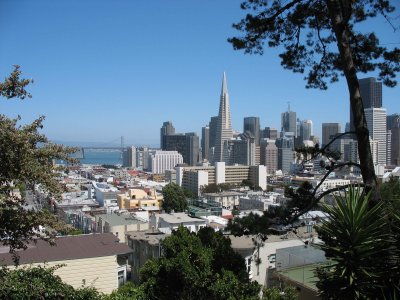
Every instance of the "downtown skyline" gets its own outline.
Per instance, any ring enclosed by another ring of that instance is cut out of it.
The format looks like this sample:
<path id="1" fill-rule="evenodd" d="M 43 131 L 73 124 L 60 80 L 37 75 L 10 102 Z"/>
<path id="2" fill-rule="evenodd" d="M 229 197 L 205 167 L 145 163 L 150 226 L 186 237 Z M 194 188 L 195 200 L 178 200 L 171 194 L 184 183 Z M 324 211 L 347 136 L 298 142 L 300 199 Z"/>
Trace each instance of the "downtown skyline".
<path id="1" fill-rule="evenodd" d="M 86 1 L 82 3 L 67 1 L 52 2 L 48 1 L 15 1 L 5 0 L 0 3 L 0 34 L 4 42 L 0 43 L 0 76 L 5 77 L 11 72 L 13 64 L 21 65 L 23 77 L 35 79 L 35 83 L 29 87 L 33 99 L 21 101 L 1 101 L 0 111 L 10 117 L 22 116 L 22 123 L 29 122 L 41 115 L 46 115 L 43 132 L 52 140 L 68 142 L 110 142 L 124 135 L 126 144 L 159 146 L 159 129 L 164 121 L 171 121 L 178 132 L 196 132 L 201 138 L 201 128 L 209 122 L 210 117 L 218 115 L 221 75 L 226 71 L 229 90 L 232 130 L 242 131 L 244 117 L 259 116 L 261 128 L 269 126 L 280 130 L 281 113 L 287 111 L 288 101 L 300 120 L 313 120 L 315 134 L 321 138 L 321 123 L 338 122 L 344 128 L 349 116 L 348 91 L 343 77 L 338 83 L 330 85 L 328 91 L 306 90 L 302 74 L 294 74 L 281 68 L 277 49 L 266 49 L 264 56 L 246 55 L 239 51 L 234 51 L 226 39 L 239 34 L 232 29 L 231 24 L 239 21 L 243 14 L 239 7 L 240 1 L 223 0 L 216 3 L 209 1 L 194 3 L 169 2 L 139 3 L 120 1 L 117 5 L 109 1 Z M 380 36 L 383 44 L 400 43 L 399 31 L 394 32 L 384 20 L 377 19 L 374 28 Z M 398 113 L 400 90 L 399 86 L 392 89 L 383 87 L 383 105 L 389 114 Z M 377 74 L 358 74 L 360 79 Z"/>

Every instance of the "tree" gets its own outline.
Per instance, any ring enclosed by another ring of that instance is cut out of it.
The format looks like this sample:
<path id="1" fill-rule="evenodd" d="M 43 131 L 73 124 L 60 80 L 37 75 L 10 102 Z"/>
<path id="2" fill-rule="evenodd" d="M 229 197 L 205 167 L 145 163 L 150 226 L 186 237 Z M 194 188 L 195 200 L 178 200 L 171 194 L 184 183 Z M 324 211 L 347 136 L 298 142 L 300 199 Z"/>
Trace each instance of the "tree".
<path id="1" fill-rule="evenodd" d="M 387 299 L 396 298 L 400 293 L 399 261 L 398 237 L 399 231 L 388 230 L 387 212 L 384 208 L 385 202 L 381 201 L 371 208 L 368 199 L 371 193 L 367 194 L 362 193 L 360 189 L 352 187 L 348 189 L 344 198 L 336 197 L 336 206 L 324 206 L 330 217 L 330 221 L 323 221 L 322 226 L 318 228 L 319 237 L 325 242 L 318 247 L 325 251 L 325 256 L 331 260 L 327 266 L 318 269 L 317 274 L 320 280 L 317 284 L 323 298 L 332 299 L 373 299 L 378 298 Z M 398 213 L 391 211 L 392 217 L 398 219 Z"/>
<path id="2" fill-rule="evenodd" d="M 27 267 L 10 270 L 6 268 L 0 268 L 0 299 L 14 300 L 21 299 L 65 299 L 88 300 L 100 300 L 103 295 L 96 291 L 94 288 L 86 287 L 75 289 L 71 286 L 63 282 L 59 276 L 54 275 L 54 271 L 61 266 L 48 268 L 39 266 L 34 267 Z"/>
<path id="3" fill-rule="evenodd" d="M 290 286 L 286 286 L 281 290 L 277 288 L 265 288 L 263 291 L 263 295 L 262 300 L 296 300 L 300 297 L 298 297 L 298 293 L 294 287 Z"/>
<path id="4" fill-rule="evenodd" d="M 235 50 L 243 50 L 247 53 L 263 54 L 264 46 L 274 47 L 283 46 L 284 50 L 280 55 L 281 63 L 284 68 L 297 73 L 306 73 L 307 88 L 327 89 L 327 79 L 332 83 L 338 81 L 340 74 L 345 76 L 350 97 L 350 104 L 353 114 L 353 123 L 358 143 L 358 148 L 362 177 L 367 190 L 375 189 L 377 184 L 369 142 L 369 134 L 363 108 L 363 104 L 360 93 L 357 72 L 367 73 L 379 69 L 379 77 L 385 85 L 392 87 L 396 85 L 396 73 L 400 71 L 400 48 L 389 49 L 379 44 L 379 39 L 373 32 L 367 33 L 361 33 L 356 30 L 356 25 L 380 14 L 386 18 L 391 25 L 390 15 L 395 11 L 389 0 L 291 0 L 287 2 L 262 0 L 246 0 L 241 5 L 242 9 L 250 11 L 239 23 L 232 25 L 238 30 L 245 32 L 244 36 L 229 38 Z M 379 200 L 379 193 L 374 193 L 374 201 Z"/>
<path id="5" fill-rule="evenodd" d="M 10 252 L 14 254 L 17 263 L 16 249 L 27 248 L 26 243 L 40 237 L 51 242 L 55 239 L 55 231 L 61 226 L 55 216 L 44 210 L 28 209 L 24 191 L 27 189 L 45 194 L 49 197 L 58 197 L 62 190 L 56 178 L 57 174 L 53 166 L 53 160 L 60 159 L 72 161 L 69 156 L 76 149 L 53 144 L 39 131 L 43 126 L 44 117 L 40 117 L 32 123 L 22 126 L 18 124 L 20 117 L 12 119 L 0 114 L 0 238 L 3 244 L 10 246 Z M 0 83 L 0 94 L 8 99 L 15 98 L 25 99 L 32 96 L 24 89 L 32 80 L 20 79 L 21 72 L 18 65 L 15 69 L 10 76 L 4 83 Z M 41 231 L 43 227 L 45 231 Z"/>
<path id="6" fill-rule="evenodd" d="M 163 202 L 162 207 L 168 214 L 172 211 L 178 212 L 182 212 L 186 210 L 188 206 L 188 202 L 187 202 L 184 190 L 180 186 L 175 183 L 169 183 L 169 184 L 165 186 L 162 190 L 163 198 Z"/>
<path id="7" fill-rule="evenodd" d="M 230 247 L 230 242 L 220 234 L 208 229 L 201 229 L 198 235 L 191 233 L 185 228 L 181 226 L 163 241 L 163 254 L 161 258 L 148 261 L 141 270 L 141 284 L 146 296 L 151 299 L 208 299 L 212 300 L 221 299 L 257 299 L 260 288 L 257 283 L 249 281 L 243 259 L 240 260 Z"/>

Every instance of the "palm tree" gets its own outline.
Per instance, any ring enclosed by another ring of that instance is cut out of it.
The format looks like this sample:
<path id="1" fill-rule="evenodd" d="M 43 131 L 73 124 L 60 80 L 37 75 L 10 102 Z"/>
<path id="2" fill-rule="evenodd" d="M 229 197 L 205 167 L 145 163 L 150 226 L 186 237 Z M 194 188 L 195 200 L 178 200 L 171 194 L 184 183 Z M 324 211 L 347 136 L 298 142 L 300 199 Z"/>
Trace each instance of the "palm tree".
<path id="1" fill-rule="evenodd" d="M 368 202 L 371 193 L 365 195 L 359 187 L 351 187 L 346 191 L 345 196 L 336 197 L 336 206 L 323 206 L 330 217 L 328 221 L 324 221 L 318 229 L 319 234 L 324 243 L 320 246 L 325 252 L 326 257 L 330 260 L 331 264 L 318 269 L 317 274 L 319 278 L 317 285 L 321 292 L 321 296 L 326 299 L 374 299 L 388 297 L 393 298 L 389 295 L 394 295 L 397 289 L 393 279 L 396 267 L 394 258 L 397 250 L 395 246 L 392 232 L 389 228 L 388 220 L 390 220 L 387 210 L 383 209 L 384 201 L 380 202 L 371 208 Z"/>

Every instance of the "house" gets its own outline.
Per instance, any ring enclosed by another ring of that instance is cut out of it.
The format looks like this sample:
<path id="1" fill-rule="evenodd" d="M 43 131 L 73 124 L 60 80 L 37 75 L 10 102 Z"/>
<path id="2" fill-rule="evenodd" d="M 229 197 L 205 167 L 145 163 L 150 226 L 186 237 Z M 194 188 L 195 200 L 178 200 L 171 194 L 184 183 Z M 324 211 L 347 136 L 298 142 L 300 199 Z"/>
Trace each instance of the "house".
<path id="1" fill-rule="evenodd" d="M 186 228 L 191 232 L 197 233 L 200 228 L 206 227 L 207 222 L 203 219 L 195 218 L 189 216 L 185 213 L 163 213 L 161 214 L 153 214 L 150 218 L 150 225 L 151 229 L 155 229 L 168 234 L 171 234 L 173 230 L 177 230 L 180 225 Z"/>
<path id="2" fill-rule="evenodd" d="M 63 282 L 69 284 L 75 288 L 79 288 L 83 285 L 88 286 L 92 286 L 102 293 L 110 293 L 126 282 L 128 276 L 127 272 L 128 268 L 128 257 L 132 251 L 127 245 L 120 243 L 116 237 L 110 233 L 103 234 L 93 234 L 73 236 L 58 237 L 56 240 L 56 245 L 52 246 L 45 241 L 39 240 L 35 243 L 27 244 L 28 248 L 23 251 L 18 251 L 19 259 L 19 264 L 18 268 L 29 266 L 43 265 L 50 267 L 61 265 L 63 266 L 55 270 L 54 274 L 59 276 Z M 14 264 L 8 247 L 4 246 L 0 246 L 0 265 L 4 265 L 12 267 Z"/>

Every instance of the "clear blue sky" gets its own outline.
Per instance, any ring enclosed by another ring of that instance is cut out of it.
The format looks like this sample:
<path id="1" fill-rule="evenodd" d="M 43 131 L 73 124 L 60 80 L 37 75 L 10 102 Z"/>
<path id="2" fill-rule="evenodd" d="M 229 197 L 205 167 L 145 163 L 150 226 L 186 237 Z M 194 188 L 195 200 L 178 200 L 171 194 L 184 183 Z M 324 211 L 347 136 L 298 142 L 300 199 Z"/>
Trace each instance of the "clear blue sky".
<path id="1" fill-rule="evenodd" d="M 152 1 L 114 0 L 0 0 L 0 79 L 9 74 L 13 64 L 21 65 L 25 77 L 34 78 L 35 82 L 30 88 L 33 98 L 25 101 L 0 101 L 0 112 L 10 116 L 21 115 L 23 122 L 32 121 L 40 115 L 46 115 L 44 131 L 51 139 L 61 141 L 116 142 L 120 136 L 124 136 L 126 144 L 159 146 L 159 129 L 164 121 L 172 121 L 178 132 L 201 132 L 201 127 L 208 123 L 211 116 L 217 115 L 222 75 L 223 71 L 227 72 L 233 128 L 238 131 L 242 130 L 243 118 L 249 116 L 260 116 L 262 127 L 269 126 L 280 129 L 280 114 L 287 109 L 288 100 L 299 118 L 313 120 L 315 133 L 320 135 L 322 122 L 341 122 L 343 127 L 349 116 L 348 93 L 343 79 L 331 86 L 328 91 L 306 90 L 302 74 L 294 74 L 281 68 L 277 50 L 267 50 L 263 56 L 247 55 L 233 50 L 227 39 L 237 33 L 230 26 L 243 16 L 238 0 L 208 0 L 196 1 L 156 0 Z M 394 32 L 384 20 L 378 19 L 368 26 L 381 33 L 381 44 L 400 43 L 400 32 Z M 384 105 L 390 113 L 400 112 L 400 86 L 393 89 L 384 87 Z"/>

